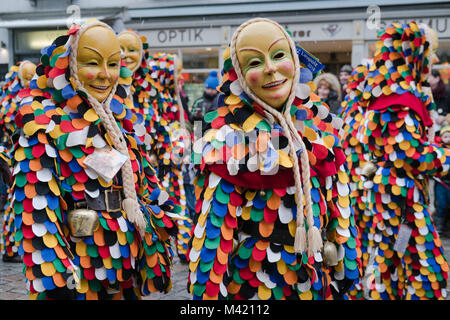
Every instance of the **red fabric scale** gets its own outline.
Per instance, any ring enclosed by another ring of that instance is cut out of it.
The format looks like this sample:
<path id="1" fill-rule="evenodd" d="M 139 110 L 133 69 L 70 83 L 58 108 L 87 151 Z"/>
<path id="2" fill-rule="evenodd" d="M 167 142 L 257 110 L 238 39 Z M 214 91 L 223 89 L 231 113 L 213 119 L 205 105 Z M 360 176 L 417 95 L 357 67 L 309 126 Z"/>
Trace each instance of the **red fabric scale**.
<path id="1" fill-rule="evenodd" d="M 277 210 L 272 210 L 266 206 L 265 208 L 264 206 L 264 221 L 266 221 L 268 223 L 273 223 L 276 221 L 278 213 Z"/>
<path id="2" fill-rule="evenodd" d="M 84 277 L 88 280 L 92 280 L 95 279 L 95 268 L 91 267 L 92 268 L 84 268 L 83 273 Z"/>
<path id="3" fill-rule="evenodd" d="M 218 294 L 220 289 L 218 284 L 216 284 L 208 280 L 206 283 L 205 287 L 205 291 L 209 296 L 214 297 Z"/>
<path id="4" fill-rule="evenodd" d="M 112 231 L 117 231 L 120 227 L 116 219 L 106 219 L 107 224 L 108 226 L 111 230 Z"/>

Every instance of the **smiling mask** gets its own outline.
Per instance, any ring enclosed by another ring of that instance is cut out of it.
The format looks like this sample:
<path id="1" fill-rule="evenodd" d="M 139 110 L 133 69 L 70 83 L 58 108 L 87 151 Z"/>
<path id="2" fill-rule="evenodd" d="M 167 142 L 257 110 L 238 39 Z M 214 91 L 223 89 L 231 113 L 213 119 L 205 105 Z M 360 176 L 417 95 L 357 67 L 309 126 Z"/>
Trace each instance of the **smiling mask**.
<path id="1" fill-rule="evenodd" d="M 134 72 L 139 66 L 140 62 L 142 59 L 143 52 L 142 47 L 142 43 L 137 34 L 131 31 L 126 30 L 121 32 L 118 36 L 120 43 L 120 47 L 122 51 L 124 61 L 129 69 Z"/>
<path id="2" fill-rule="evenodd" d="M 290 44 L 283 31 L 276 25 L 267 21 L 261 21 L 247 25 L 239 34 L 235 43 L 235 49 L 241 70 L 243 76 L 247 85 L 254 94 L 267 104 L 277 109 L 283 106 L 287 100 L 291 92 L 295 73 L 295 64 L 292 56 Z"/>
<path id="3" fill-rule="evenodd" d="M 22 84 L 24 88 L 29 88 L 29 84 L 34 75 L 36 71 L 36 65 L 30 61 L 26 60 L 21 63 L 19 67 L 19 76 L 21 80 Z"/>
<path id="4" fill-rule="evenodd" d="M 77 58 L 77 75 L 80 82 L 83 86 L 87 93 L 101 103 L 110 95 L 118 80 L 119 76 L 120 46 L 118 39 L 112 30 L 102 26 L 92 26 L 85 31 L 81 36 L 78 43 Z"/>

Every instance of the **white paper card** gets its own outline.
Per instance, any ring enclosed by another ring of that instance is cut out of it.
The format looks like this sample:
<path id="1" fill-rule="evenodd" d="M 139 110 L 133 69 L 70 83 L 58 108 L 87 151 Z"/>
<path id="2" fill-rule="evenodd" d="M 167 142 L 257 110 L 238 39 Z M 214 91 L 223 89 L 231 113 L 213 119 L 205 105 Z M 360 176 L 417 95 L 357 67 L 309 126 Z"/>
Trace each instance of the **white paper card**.
<path id="1" fill-rule="evenodd" d="M 95 171 L 104 181 L 108 182 L 112 180 L 117 173 L 128 158 L 128 156 L 124 155 L 117 150 L 109 146 L 104 148 L 98 148 L 91 154 L 86 157 L 83 162 L 87 167 Z"/>

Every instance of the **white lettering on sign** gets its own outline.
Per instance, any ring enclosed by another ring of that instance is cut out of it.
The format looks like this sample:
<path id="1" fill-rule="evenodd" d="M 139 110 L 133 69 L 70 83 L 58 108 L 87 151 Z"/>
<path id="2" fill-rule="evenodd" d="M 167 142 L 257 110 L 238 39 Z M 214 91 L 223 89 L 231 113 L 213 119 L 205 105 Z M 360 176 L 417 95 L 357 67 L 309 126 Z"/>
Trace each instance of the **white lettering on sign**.
<path id="1" fill-rule="evenodd" d="M 195 28 L 196 29 L 178 29 L 164 30 L 160 30 L 157 34 L 157 40 L 162 44 L 175 42 L 195 42 L 200 41 L 200 42 L 204 41 L 202 35 L 203 29 L 199 29 Z"/>
<path id="2" fill-rule="evenodd" d="M 153 47 L 157 47 L 161 46 L 166 47 L 171 47 L 195 45 L 213 46 L 222 44 L 225 40 L 225 35 L 222 28 L 211 27 L 213 28 L 190 28 L 168 29 L 146 30 L 139 31 L 139 33 L 145 36 L 152 45 Z"/>

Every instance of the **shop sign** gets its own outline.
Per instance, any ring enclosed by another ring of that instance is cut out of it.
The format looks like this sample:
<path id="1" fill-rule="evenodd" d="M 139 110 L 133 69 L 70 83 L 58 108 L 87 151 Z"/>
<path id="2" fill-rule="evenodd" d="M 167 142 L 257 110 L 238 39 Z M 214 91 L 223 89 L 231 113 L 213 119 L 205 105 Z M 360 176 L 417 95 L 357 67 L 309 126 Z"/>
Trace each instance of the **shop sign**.
<path id="1" fill-rule="evenodd" d="M 148 42 L 151 43 L 151 47 L 164 47 L 193 46 L 219 45 L 223 42 L 224 36 L 223 28 L 218 27 L 214 27 L 212 28 L 186 28 L 170 29 L 148 30 L 139 31 L 139 33 L 147 37 Z"/>
<path id="2" fill-rule="evenodd" d="M 353 34 L 352 23 L 350 20 L 345 22 L 325 23 L 313 23 L 291 24 L 284 25 L 291 33 L 292 37 L 294 41 L 316 41 L 339 40 L 348 40 L 352 39 Z"/>

